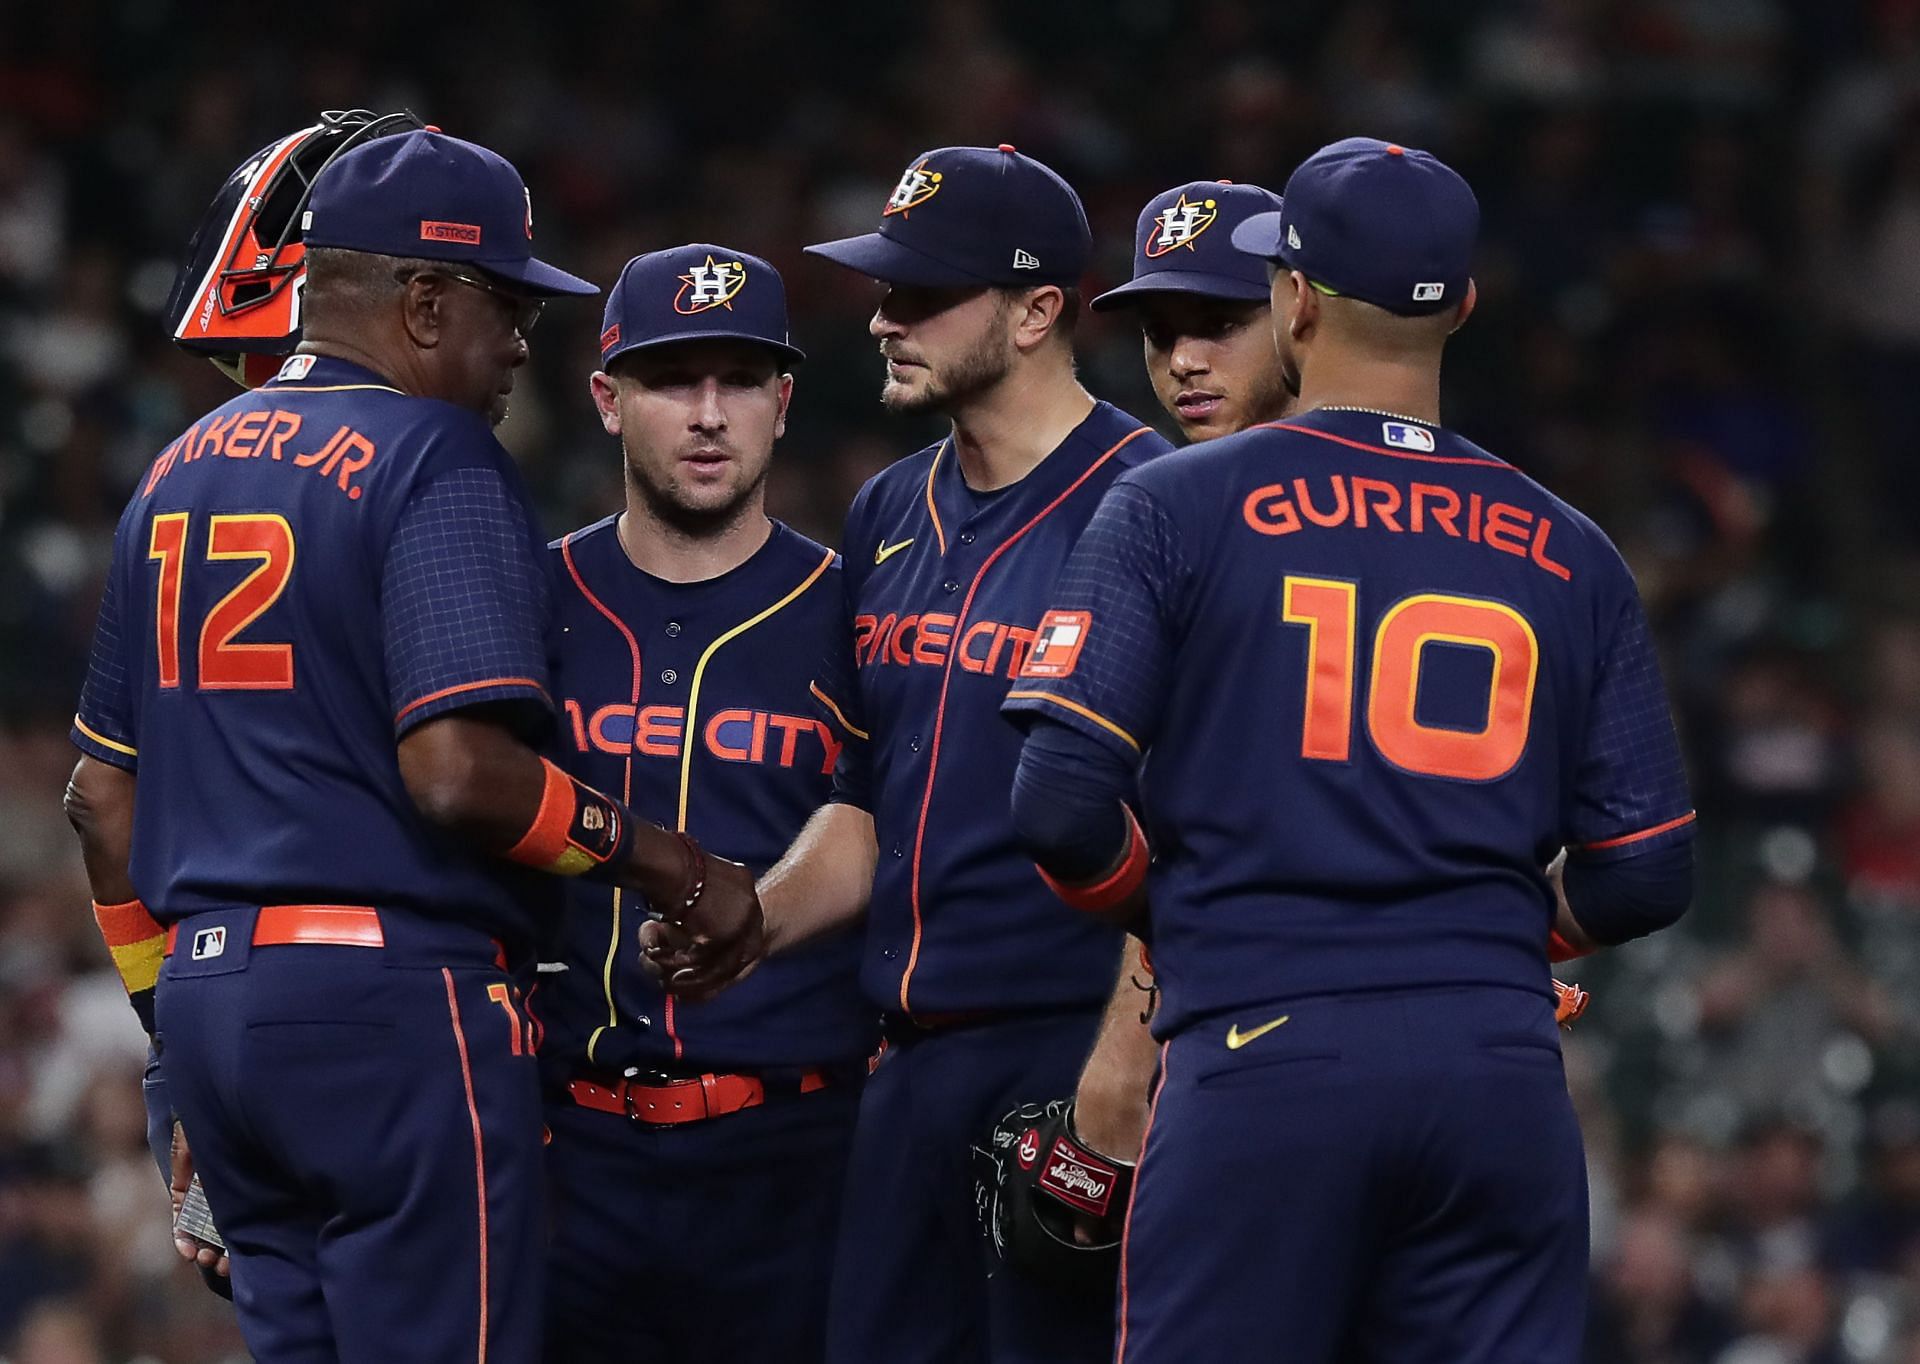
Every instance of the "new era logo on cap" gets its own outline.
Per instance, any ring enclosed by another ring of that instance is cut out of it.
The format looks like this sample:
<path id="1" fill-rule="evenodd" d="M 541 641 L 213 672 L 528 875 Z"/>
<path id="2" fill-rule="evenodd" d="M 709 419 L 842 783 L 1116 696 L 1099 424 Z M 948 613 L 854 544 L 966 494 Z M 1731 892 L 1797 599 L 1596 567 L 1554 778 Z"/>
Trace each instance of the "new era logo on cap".
<path id="1" fill-rule="evenodd" d="M 1289 224 L 1287 229 L 1286 238 L 1289 248 L 1295 250 L 1301 250 L 1301 240 L 1295 226 Z"/>
<path id="2" fill-rule="evenodd" d="M 1040 265 L 1038 258 L 1023 249 L 1016 248 L 1013 255 L 1012 264 L 1013 269 L 1027 270 L 1038 269 Z"/>

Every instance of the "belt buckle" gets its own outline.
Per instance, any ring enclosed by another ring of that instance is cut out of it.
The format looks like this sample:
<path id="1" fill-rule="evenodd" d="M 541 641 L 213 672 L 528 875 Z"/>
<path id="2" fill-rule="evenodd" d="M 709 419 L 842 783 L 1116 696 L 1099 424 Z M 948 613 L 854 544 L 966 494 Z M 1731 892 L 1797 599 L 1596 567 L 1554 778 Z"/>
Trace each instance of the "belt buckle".
<path id="1" fill-rule="evenodd" d="M 640 1085 L 661 1088 L 670 1087 L 679 1083 L 687 1083 L 658 1070 L 636 1070 L 623 1076 L 618 1091 L 625 1114 L 632 1122 L 643 1122 L 647 1120 L 636 1110 L 633 1094 L 633 1086 Z"/>

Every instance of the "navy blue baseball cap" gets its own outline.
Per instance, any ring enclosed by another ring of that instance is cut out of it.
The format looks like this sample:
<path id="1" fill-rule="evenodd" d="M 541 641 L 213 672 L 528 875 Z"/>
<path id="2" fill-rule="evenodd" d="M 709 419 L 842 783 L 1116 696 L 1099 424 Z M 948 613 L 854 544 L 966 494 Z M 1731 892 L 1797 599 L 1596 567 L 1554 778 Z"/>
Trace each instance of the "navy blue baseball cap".
<path id="1" fill-rule="evenodd" d="M 886 283 L 935 287 L 967 287 L 1077 284 L 1088 263 L 1092 238 L 1079 196 L 1056 172 L 1006 143 L 994 148 L 952 147 L 933 150 L 913 159 L 885 205 L 877 232 L 806 247 L 807 251 Z"/>
<path id="2" fill-rule="evenodd" d="M 722 246 L 698 243 L 637 255 L 626 264 L 607 298 L 600 341 L 602 368 L 627 351 L 678 342 L 721 338 L 751 341 L 773 349 L 785 364 L 804 360 L 804 353 L 790 343 L 784 285 L 778 272 L 763 258 Z"/>
<path id="3" fill-rule="evenodd" d="M 1221 181 L 1197 181 L 1169 190 L 1147 203 L 1137 222 L 1133 280 L 1092 299 L 1091 308 L 1108 310 L 1134 303 L 1141 294 L 1181 293 L 1228 300 L 1265 301 L 1270 291 L 1264 263 L 1233 246 L 1232 234 L 1239 224 L 1255 214 L 1277 212 L 1282 205 L 1281 197 L 1259 186 Z"/>
<path id="4" fill-rule="evenodd" d="M 369 141 L 334 158 L 316 178 L 301 230 L 305 245 L 469 264 L 532 295 L 591 295 L 599 292 L 597 286 L 532 257 L 532 201 L 520 175 L 508 161 L 484 147 L 429 129 Z"/>
<path id="5" fill-rule="evenodd" d="M 1429 153 L 1369 138 L 1350 138 L 1326 146 L 1302 163 L 1288 181 L 1281 210 L 1252 217 L 1232 232 L 1235 247 L 1298 271 L 1330 292 L 1357 298 L 1399 315 L 1425 315 L 1455 307 L 1465 298 L 1479 225 L 1479 205 L 1463 178 Z"/>

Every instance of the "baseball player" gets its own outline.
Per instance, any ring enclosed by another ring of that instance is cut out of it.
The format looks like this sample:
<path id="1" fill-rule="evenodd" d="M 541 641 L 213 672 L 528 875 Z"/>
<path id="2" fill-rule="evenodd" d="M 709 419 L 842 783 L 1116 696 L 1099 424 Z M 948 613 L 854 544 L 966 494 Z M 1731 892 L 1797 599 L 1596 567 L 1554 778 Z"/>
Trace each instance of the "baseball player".
<path id="1" fill-rule="evenodd" d="M 1667 926 L 1690 900 L 1693 813 L 1642 607 L 1624 563 L 1581 514 L 1439 423 L 1440 353 L 1475 305 L 1470 269 L 1479 208 L 1464 181 L 1426 152 L 1355 138 L 1317 152 L 1290 179 L 1281 209 L 1240 225 L 1235 243 L 1275 263 L 1273 298 L 1283 363 L 1298 382 L 1299 414 L 1144 465 L 1119 479 L 1073 554 L 1007 710 L 1031 728 L 1013 790 L 1016 826 L 1066 901 L 1094 916 L 1129 921 L 1149 903 L 1165 1054 L 1123 1256 L 1119 1358 L 1125 1364 L 1192 1359 L 1576 1360 L 1586 1280 L 1586 1194 L 1579 1132 L 1566 1092 L 1546 961 Z M 1142 770 L 1146 830 L 1122 801 Z M 1565 844 L 1564 900 L 1541 868 Z"/>
<path id="2" fill-rule="evenodd" d="M 1141 322 L 1148 375 L 1165 410 L 1195 443 L 1286 416 L 1295 398 L 1278 354 L 1264 260 L 1233 247 L 1231 234 L 1252 215 L 1279 211 L 1281 197 L 1256 185 L 1204 180 L 1169 189 L 1144 206 L 1136 227 L 1133 278 L 1091 301 L 1094 311 L 1129 310 Z M 1096 1151 L 1131 1159 L 1141 1145 L 1157 1049 L 1145 1024 L 1154 999 L 1151 959 L 1137 942 L 1123 958 L 1121 975 L 1075 1096 L 1071 1117 L 1072 1133 Z M 1554 981 L 1561 1022 L 1570 1024 L 1585 1007 L 1586 993 Z"/>
<path id="3" fill-rule="evenodd" d="M 1191 443 L 1285 416 L 1292 405 L 1273 334 L 1266 269 L 1260 260 L 1232 247 L 1231 232 L 1252 215 L 1279 209 L 1280 197 L 1257 185 L 1198 180 L 1166 191 L 1146 204 L 1136 221 L 1133 278 L 1090 301 L 1094 311 L 1130 311 L 1140 323 L 1147 374 L 1163 407 Z M 1133 940 L 1122 957 L 1120 976 L 1075 1093 L 1070 1130 L 1086 1145 L 1112 1159 L 1132 1160 L 1141 1148 L 1157 1048 L 1146 1028 L 1154 997 L 1152 966 L 1143 944 Z"/>
<path id="4" fill-rule="evenodd" d="M 565 715 L 560 764 L 573 775 L 759 872 L 768 869 L 829 794 L 842 741 L 814 712 L 808 684 L 841 625 L 841 571 L 837 555 L 765 516 L 765 481 L 802 353 L 790 343 L 782 279 L 764 259 L 723 246 L 694 243 L 630 260 L 608 297 L 592 399 L 625 453 L 626 510 L 566 536 L 554 546 L 557 600 L 552 686 Z M 771 960 L 741 987 L 702 1005 L 667 998 L 631 950 L 636 905 L 621 887 L 570 886 L 559 961 L 542 969 L 543 1062 L 555 1075 L 548 1168 L 555 1202 L 546 1355 L 555 1364 L 659 1358 L 804 1364 L 820 1359 L 839 1205 L 859 1090 L 878 1039 L 878 1015 L 858 990 L 858 938 L 843 933 Z"/>
<path id="5" fill-rule="evenodd" d="M 870 328 L 888 365 L 881 401 L 897 413 L 942 412 L 953 424 L 945 439 L 874 477 L 854 499 L 844 535 L 845 641 L 815 686 L 843 747 L 833 798 L 762 884 L 773 951 L 867 915 L 861 978 L 869 1000 L 889 1013 L 889 1047 L 861 1098 L 829 1315 L 830 1361 L 1104 1361 L 1113 1340 L 1110 1294 L 1068 1303 L 1014 1274 L 988 1278 L 972 1212 L 969 1145 L 987 1125 L 1024 1097 L 1070 1092 L 1113 981 L 1119 943 L 1110 930 L 1063 915 L 1017 845 L 1005 805 L 1020 739 L 996 712 L 1026 657 L 1055 572 L 1113 478 L 1168 448 L 1146 425 L 1085 393 L 1073 376 L 1072 333 L 1090 237 L 1078 195 L 1046 166 L 1006 146 L 940 148 L 913 159 L 884 208 L 877 232 L 808 249 L 883 284 Z M 661 962 L 696 994 L 726 980 L 727 970 L 665 952 Z"/>
<path id="6" fill-rule="evenodd" d="M 272 381 L 200 419 L 153 461 L 123 514 L 72 740 L 83 752 L 68 793 L 103 925 L 126 962 L 161 965 L 154 997 L 155 1045 L 213 1215 L 231 1251 L 235 1304 L 248 1346 L 260 1361 L 529 1359 L 539 1350 L 540 1124 L 538 1085 L 516 976 L 559 875 L 598 875 L 638 888 L 721 957 L 757 950 L 758 912 L 749 874 L 561 772 L 527 745 L 550 721 L 540 547 L 512 463 L 493 436 L 544 299 L 594 287 L 533 257 L 529 196 L 517 172 L 493 152 L 429 130 L 365 141 L 327 164 L 303 209 L 305 340 Z"/>

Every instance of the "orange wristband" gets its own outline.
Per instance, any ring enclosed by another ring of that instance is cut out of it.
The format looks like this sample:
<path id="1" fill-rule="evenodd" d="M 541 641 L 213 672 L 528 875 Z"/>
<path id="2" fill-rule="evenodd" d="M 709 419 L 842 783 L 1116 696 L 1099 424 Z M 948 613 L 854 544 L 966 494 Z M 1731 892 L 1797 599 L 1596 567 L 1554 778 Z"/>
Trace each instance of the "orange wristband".
<path id="1" fill-rule="evenodd" d="M 1589 955 L 1590 949 L 1583 949 L 1575 946 L 1555 930 L 1550 931 L 1547 950 L 1548 959 L 1552 964 L 1575 959 Z"/>
<path id="2" fill-rule="evenodd" d="M 545 781 L 540 804 L 530 827 L 504 855 L 509 859 L 555 875 L 576 876 L 590 873 L 617 859 L 631 839 L 631 816 L 619 803 L 580 782 L 543 757 Z"/>
<path id="3" fill-rule="evenodd" d="M 1036 868 L 1043 880 L 1063 902 L 1076 909 L 1100 914 L 1123 903 L 1144 884 L 1150 861 L 1150 854 L 1144 833 L 1131 809 L 1123 805 L 1128 825 L 1128 842 L 1126 852 L 1117 869 L 1096 883 L 1071 885 L 1058 881 L 1042 868 Z"/>
<path id="4" fill-rule="evenodd" d="M 135 900 L 113 905 L 93 904 L 94 917 L 126 990 L 130 995 L 154 989 L 164 956 L 165 931 L 152 917 L 142 900 Z"/>

